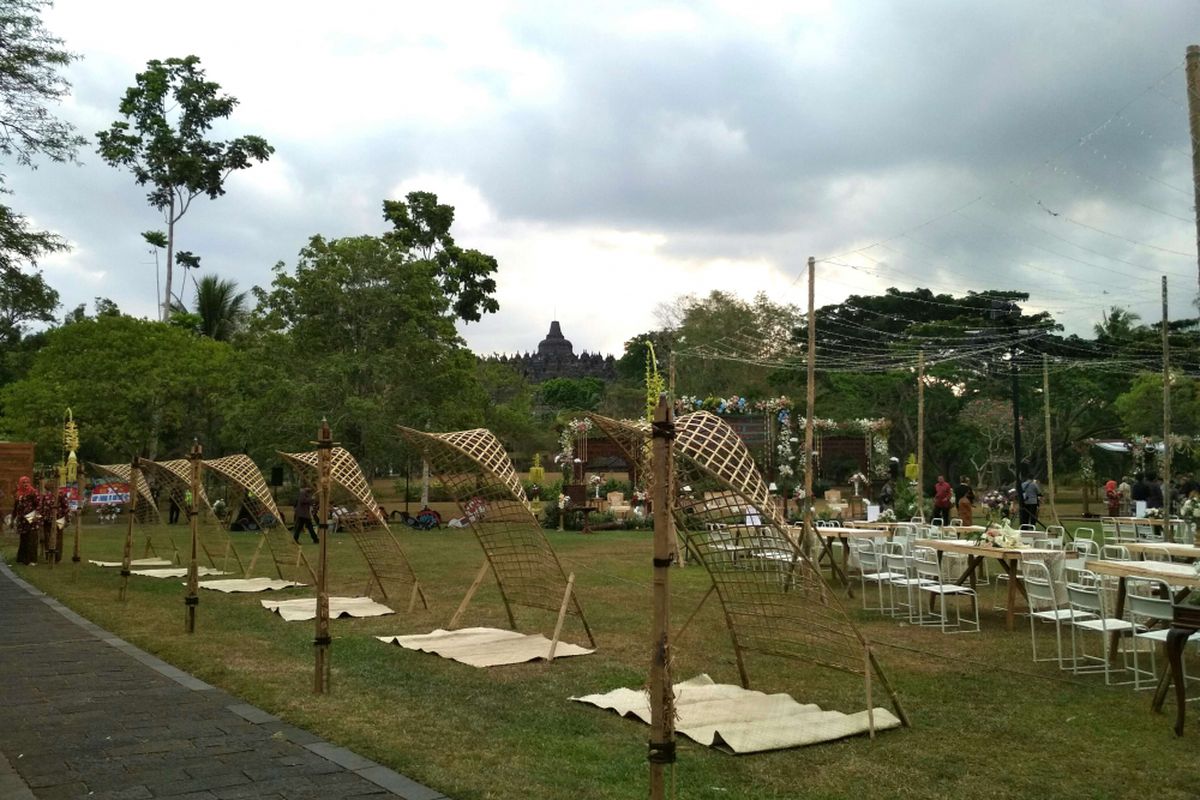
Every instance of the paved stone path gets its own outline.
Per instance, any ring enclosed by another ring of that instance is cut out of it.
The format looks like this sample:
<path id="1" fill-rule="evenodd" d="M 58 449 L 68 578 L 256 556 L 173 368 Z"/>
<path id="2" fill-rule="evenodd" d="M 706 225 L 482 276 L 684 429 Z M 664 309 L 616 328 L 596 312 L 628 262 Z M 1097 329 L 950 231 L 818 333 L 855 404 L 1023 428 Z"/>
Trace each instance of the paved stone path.
<path id="1" fill-rule="evenodd" d="M 168 797 L 183 800 L 402 798 L 406 800 L 445 800 L 443 795 L 343 748 L 328 743 L 175 668 L 99 628 L 13 575 L 6 565 L 0 564 L 0 799 L 15 800 L 75 798 L 137 800 Z"/>

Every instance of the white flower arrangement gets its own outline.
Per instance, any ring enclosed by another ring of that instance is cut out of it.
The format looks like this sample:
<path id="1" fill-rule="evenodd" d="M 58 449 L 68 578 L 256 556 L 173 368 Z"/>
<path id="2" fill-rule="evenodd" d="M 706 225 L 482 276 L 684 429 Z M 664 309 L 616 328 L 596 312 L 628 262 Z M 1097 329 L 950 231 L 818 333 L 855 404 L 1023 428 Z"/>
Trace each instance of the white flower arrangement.
<path id="1" fill-rule="evenodd" d="M 1163 519 L 1163 513 L 1161 508 L 1148 508 L 1145 513 L 1144 517 L 1147 519 Z"/>
<path id="2" fill-rule="evenodd" d="M 1194 523 L 1200 518 L 1200 498 L 1189 497 L 1181 506 L 1179 512 L 1179 516 L 1186 521 Z"/>
<path id="3" fill-rule="evenodd" d="M 884 522 L 892 522 L 896 521 L 896 516 L 894 510 L 889 508 L 882 511 L 877 517 L 877 521 Z"/>
<path id="4" fill-rule="evenodd" d="M 557 507 L 561 510 L 567 508 L 570 502 L 569 498 L 564 492 L 558 496 Z"/>

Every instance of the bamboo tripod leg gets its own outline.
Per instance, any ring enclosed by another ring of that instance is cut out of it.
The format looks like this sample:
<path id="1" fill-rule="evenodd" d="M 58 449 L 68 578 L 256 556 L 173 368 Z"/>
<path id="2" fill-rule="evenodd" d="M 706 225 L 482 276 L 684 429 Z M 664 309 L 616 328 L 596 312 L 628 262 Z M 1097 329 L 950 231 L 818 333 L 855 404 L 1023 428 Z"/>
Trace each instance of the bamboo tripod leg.
<path id="1" fill-rule="evenodd" d="M 463 599 L 451 619 L 447 628 L 453 631 L 473 596 L 478 589 L 487 573 L 489 566 L 489 562 L 485 559 Z"/>
<path id="2" fill-rule="evenodd" d="M 874 673 L 887 693 L 891 701 L 897 716 L 904 727 L 911 727 L 911 723 L 901 703 L 882 668 L 879 664 L 875 656 L 874 652 L 868 649 L 867 654 L 870 665 L 874 668 Z"/>
<path id="3" fill-rule="evenodd" d="M 874 739 L 876 735 L 873 709 L 872 684 L 870 651 L 869 647 L 864 650 L 864 674 L 868 722 L 869 738 Z"/>
<path id="4" fill-rule="evenodd" d="M 574 572 L 568 576 L 567 585 L 559 611 L 553 636 L 548 653 L 547 660 L 553 661 L 568 607 L 572 597 L 575 578 Z"/>
<path id="5" fill-rule="evenodd" d="M 709 588 L 699 603 L 674 636 L 673 640 L 677 646 L 684 633 L 706 603 L 710 597 L 716 590 L 716 586 L 714 582 Z"/>
<path id="6" fill-rule="evenodd" d="M 418 597 L 420 588 L 418 583 L 414 582 L 414 584 L 410 594 L 409 602 L 405 613 L 411 614 L 415 607 L 416 601 Z"/>

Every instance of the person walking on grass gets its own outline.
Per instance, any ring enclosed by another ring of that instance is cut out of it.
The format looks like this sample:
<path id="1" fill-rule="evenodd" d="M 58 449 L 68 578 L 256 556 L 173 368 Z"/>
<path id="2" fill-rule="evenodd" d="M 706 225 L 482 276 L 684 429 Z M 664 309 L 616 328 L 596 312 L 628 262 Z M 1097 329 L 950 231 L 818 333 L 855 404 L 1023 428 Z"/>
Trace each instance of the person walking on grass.
<path id="1" fill-rule="evenodd" d="M 294 508 L 294 516 L 293 539 L 298 544 L 302 528 L 306 528 L 314 544 L 319 543 L 319 539 L 315 531 L 312 520 L 315 502 L 311 489 L 307 487 L 301 487 Z"/>
<path id="2" fill-rule="evenodd" d="M 1030 524 L 1036 527 L 1038 523 L 1040 499 L 1042 492 L 1039 484 L 1036 478 L 1029 478 L 1021 486 L 1022 499 L 1022 524 Z"/>
<path id="3" fill-rule="evenodd" d="M 12 511 L 12 523 L 19 536 L 19 545 L 16 559 L 19 564 L 36 565 L 38 558 L 38 537 L 41 526 L 38 516 L 40 503 L 38 494 L 28 476 L 23 476 L 19 479 Z"/>
<path id="4" fill-rule="evenodd" d="M 945 479 L 943 475 L 938 475 L 934 490 L 934 496 L 932 516 L 932 520 L 938 520 L 943 524 L 949 523 L 950 513 L 953 491 L 951 486 Z"/>
<path id="5" fill-rule="evenodd" d="M 973 526 L 973 504 L 975 499 L 975 495 L 971 486 L 969 478 L 964 476 L 960 478 L 960 483 L 955 490 L 956 503 L 958 516 L 961 520 L 964 526 Z"/>

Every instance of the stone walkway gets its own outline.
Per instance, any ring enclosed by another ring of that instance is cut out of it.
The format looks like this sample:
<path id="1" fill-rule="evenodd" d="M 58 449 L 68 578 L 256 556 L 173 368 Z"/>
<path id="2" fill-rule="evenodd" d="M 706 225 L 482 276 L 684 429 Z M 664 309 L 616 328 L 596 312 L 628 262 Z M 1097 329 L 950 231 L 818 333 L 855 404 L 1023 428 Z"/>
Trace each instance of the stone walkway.
<path id="1" fill-rule="evenodd" d="M 401 798 L 408 800 L 445 800 L 443 795 L 341 747 L 332 745 L 175 668 L 99 628 L 15 576 L 6 565 L 0 564 L 0 799 L 13 800 L 76 798 L 137 800 L 168 797 L 183 800 Z"/>

